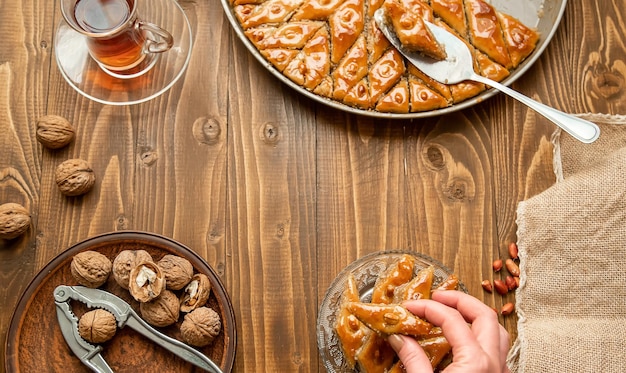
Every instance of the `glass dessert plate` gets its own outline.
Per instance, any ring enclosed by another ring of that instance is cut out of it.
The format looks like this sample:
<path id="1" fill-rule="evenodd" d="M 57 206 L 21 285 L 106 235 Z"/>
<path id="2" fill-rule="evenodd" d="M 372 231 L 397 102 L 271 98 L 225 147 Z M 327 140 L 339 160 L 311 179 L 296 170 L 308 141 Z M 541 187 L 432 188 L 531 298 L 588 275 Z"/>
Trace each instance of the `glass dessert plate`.
<path id="1" fill-rule="evenodd" d="M 74 30 L 64 21 L 60 22 L 57 28 L 54 41 L 56 62 L 62 75 L 72 88 L 84 96 L 99 103 L 111 105 L 128 105 L 142 103 L 157 97 L 172 87 L 183 74 L 190 60 L 192 44 L 191 26 L 181 6 L 174 0 L 153 0 L 140 2 L 138 6 L 138 14 L 141 19 L 158 25 L 169 31 L 175 40 L 171 49 L 163 53 L 147 57 L 141 64 L 127 72 L 114 74 L 103 71 L 89 54 L 85 37 Z"/>
<path id="2" fill-rule="evenodd" d="M 339 339 L 335 330 L 335 325 L 343 293 L 350 275 L 354 275 L 359 292 L 361 302 L 370 302 L 375 283 L 379 275 L 384 272 L 390 266 L 396 263 L 403 255 L 408 254 L 414 257 L 414 274 L 425 268 L 432 265 L 435 270 L 433 288 L 448 278 L 453 272 L 434 259 L 423 254 L 410 251 L 384 251 L 370 254 L 356 260 L 343 269 L 337 276 L 329 287 L 319 309 L 317 324 L 317 336 L 318 348 L 323 364 L 329 373 L 340 372 L 352 372 L 343 353 Z M 458 290 L 468 293 L 465 287 L 459 280 Z"/>

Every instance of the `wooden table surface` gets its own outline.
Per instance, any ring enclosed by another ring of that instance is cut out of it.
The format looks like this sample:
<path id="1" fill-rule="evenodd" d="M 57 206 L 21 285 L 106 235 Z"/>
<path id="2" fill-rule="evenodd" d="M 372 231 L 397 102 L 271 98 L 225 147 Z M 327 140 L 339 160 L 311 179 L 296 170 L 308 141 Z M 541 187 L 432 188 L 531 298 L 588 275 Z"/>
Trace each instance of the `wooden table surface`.
<path id="1" fill-rule="evenodd" d="M 404 249 L 425 253 L 453 269 L 474 295 L 495 308 L 512 299 L 483 293 L 480 282 L 493 276 L 491 260 L 507 256 L 507 245 L 516 239 L 516 204 L 553 185 L 551 136 L 555 127 L 512 99 L 499 95 L 471 108 L 445 116 L 418 120 L 380 120 L 348 114 L 316 103 L 281 83 L 259 64 L 232 31 L 218 0 L 180 1 L 191 22 L 195 44 L 187 73 L 169 92 L 145 104 L 117 107 L 95 103 L 77 94 L 61 77 L 54 58 L 53 36 L 60 17 L 59 0 L 0 1 L 0 203 L 17 202 L 29 209 L 34 223 L 24 236 L 0 244 L 0 336 L 4 340 L 15 305 L 33 277 L 55 256 L 73 244 L 100 233 L 124 230 L 148 231 L 170 237 L 192 248 L 217 270 L 230 295 L 237 320 L 238 344 L 234 372 L 323 371 L 316 344 L 316 316 L 326 289 L 343 267 L 365 254 L 383 250 Z M 574 1 L 569 1 L 562 23 L 541 58 L 512 87 L 565 112 L 626 114 L 625 78 L 626 74 L 626 0 Z M 68 158 L 83 158 L 91 164 L 97 177 L 95 188 L 85 196 L 70 199 L 61 195 L 54 181 L 55 167 Z M 51 153 L 35 140 L 35 120 L 46 113 L 64 116 L 76 126 L 78 138 L 68 147 Z M 516 316 L 500 317 L 501 322 L 516 338 Z"/>

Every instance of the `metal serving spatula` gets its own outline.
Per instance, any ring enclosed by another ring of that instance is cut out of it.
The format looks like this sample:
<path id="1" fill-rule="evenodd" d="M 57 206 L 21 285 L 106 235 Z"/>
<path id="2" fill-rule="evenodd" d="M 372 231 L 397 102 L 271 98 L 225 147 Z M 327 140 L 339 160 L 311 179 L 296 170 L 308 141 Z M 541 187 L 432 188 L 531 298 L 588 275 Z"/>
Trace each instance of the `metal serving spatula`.
<path id="1" fill-rule="evenodd" d="M 534 100 L 504 85 L 475 73 L 471 53 L 466 44 L 450 32 L 427 21 L 425 23 L 437 40 L 444 48 L 448 58 L 444 60 L 436 60 L 422 55 L 416 52 L 407 51 L 401 44 L 392 27 L 388 24 L 384 9 L 380 8 L 374 13 L 374 18 L 378 27 L 394 47 L 399 51 L 414 65 L 430 77 L 444 84 L 455 84 L 466 80 L 470 80 L 485 84 L 498 90 L 516 99 L 551 121 L 577 139 L 584 143 L 593 143 L 598 137 L 601 131 L 596 124 L 560 111 Z"/>

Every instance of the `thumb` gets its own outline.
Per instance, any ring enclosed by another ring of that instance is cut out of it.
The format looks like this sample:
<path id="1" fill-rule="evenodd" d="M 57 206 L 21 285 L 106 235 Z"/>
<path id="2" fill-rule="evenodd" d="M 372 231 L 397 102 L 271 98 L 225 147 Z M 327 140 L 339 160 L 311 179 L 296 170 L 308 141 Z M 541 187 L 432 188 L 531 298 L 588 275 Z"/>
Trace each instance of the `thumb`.
<path id="1" fill-rule="evenodd" d="M 421 347 L 416 340 L 410 337 L 396 334 L 392 334 L 387 338 L 389 343 L 398 355 L 404 366 L 407 373 L 420 372 L 433 372 L 431 362 Z"/>

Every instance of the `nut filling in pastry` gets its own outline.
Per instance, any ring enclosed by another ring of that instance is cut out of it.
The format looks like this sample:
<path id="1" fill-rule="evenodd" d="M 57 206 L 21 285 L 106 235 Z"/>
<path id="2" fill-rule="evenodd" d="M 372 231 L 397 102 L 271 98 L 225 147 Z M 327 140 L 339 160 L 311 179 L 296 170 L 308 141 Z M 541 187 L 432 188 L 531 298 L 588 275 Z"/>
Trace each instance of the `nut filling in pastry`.
<path id="1" fill-rule="evenodd" d="M 405 45 L 437 59 L 445 59 L 445 52 L 424 24 L 424 19 L 446 28 L 467 42 L 474 56 L 475 72 L 500 82 L 534 51 L 540 36 L 536 30 L 523 24 L 513 16 L 500 12 L 484 0 L 230 0 L 233 12 L 248 38 L 264 58 L 294 83 L 315 94 L 359 109 L 393 113 L 423 112 L 447 107 L 476 96 L 486 89 L 484 85 L 469 81 L 448 85 L 435 82 L 409 63 L 384 37 L 373 21 L 374 11 L 384 6 L 398 35 Z"/>

